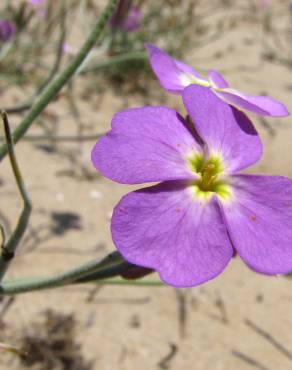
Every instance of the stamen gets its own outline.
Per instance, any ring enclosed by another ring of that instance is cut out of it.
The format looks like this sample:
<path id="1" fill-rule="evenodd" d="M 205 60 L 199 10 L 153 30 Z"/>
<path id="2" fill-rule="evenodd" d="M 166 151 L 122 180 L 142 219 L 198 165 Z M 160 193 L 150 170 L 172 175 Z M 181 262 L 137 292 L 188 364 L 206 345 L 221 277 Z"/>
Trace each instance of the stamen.
<path id="1" fill-rule="evenodd" d="M 212 185 L 216 179 L 217 177 L 216 170 L 216 166 L 212 163 L 207 163 L 209 164 L 205 165 L 200 174 L 201 174 L 201 180 L 199 185 L 201 189 L 202 190 L 206 191 L 210 191 L 212 187 Z"/>
<path id="2" fill-rule="evenodd" d="M 194 181 L 193 186 L 194 192 L 196 197 L 204 199 L 210 199 L 214 193 L 222 200 L 230 199 L 231 193 L 230 187 L 226 181 L 227 180 L 224 176 L 224 169 L 222 161 L 220 157 L 213 155 L 206 159 L 200 154 L 196 154 L 188 158 L 189 168 L 200 177 Z"/>

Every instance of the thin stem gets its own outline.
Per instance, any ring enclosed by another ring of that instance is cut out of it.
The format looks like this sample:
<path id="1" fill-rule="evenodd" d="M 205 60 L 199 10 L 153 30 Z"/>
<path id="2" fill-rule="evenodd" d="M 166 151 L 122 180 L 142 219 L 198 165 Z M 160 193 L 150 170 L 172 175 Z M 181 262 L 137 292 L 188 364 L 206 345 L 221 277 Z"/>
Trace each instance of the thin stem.
<path id="1" fill-rule="evenodd" d="M 91 261 L 64 272 L 54 275 L 45 277 L 18 279 L 9 281 L 5 281 L 0 284 L 0 294 L 10 295 L 11 294 L 17 294 L 26 292 L 59 287 L 73 283 L 85 277 L 94 273 L 100 273 L 100 276 L 104 276 L 108 270 L 113 271 L 113 267 L 120 268 L 126 263 L 118 252 L 113 252 L 100 261 L 100 259 Z"/>
<path id="2" fill-rule="evenodd" d="M 46 80 L 45 80 L 37 90 L 36 94 L 35 95 L 37 96 L 41 94 L 53 79 L 59 71 L 62 60 L 63 54 L 63 47 L 66 37 L 66 1 L 64 0 L 60 2 L 60 34 L 57 47 L 56 58 L 50 73 Z"/>
<path id="3" fill-rule="evenodd" d="M 147 53 L 143 51 L 133 51 L 135 52 L 123 53 L 119 54 L 110 58 L 104 60 L 94 65 L 87 67 L 81 67 L 78 72 L 78 74 L 82 74 L 81 75 L 99 70 L 100 69 L 108 68 L 118 64 L 127 63 L 133 61 L 137 61 L 146 62 L 147 60 Z"/>
<path id="4" fill-rule="evenodd" d="M 22 349 L 6 343 L 0 342 L 0 349 L 14 354 L 20 356 L 24 356 L 27 354 Z"/>
<path id="5" fill-rule="evenodd" d="M 6 235 L 4 226 L 1 223 L 0 226 L 0 232 L 2 240 L 1 239 L 0 247 L 3 249 L 5 245 L 6 241 Z"/>
<path id="6" fill-rule="evenodd" d="M 74 284 L 85 283 L 92 282 L 96 282 L 97 280 L 101 280 L 115 277 L 119 276 L 123 273 L 127 272 L 128 270 L 132 268 L 133 265 L 125 261 L 123 263 L 110 267 L 105 270 L 98 271 L 87 275 L 81 278 L 74 280 Z"/>
<path id="7" fill-rule="evenodd" d="M 105 133 L 102 133 L 98 134 L 78 135 L 59 135 L 55 136 L 41 135 L 27 135 L 21 140 L 29 142 L 48 141 L 54 140 L 54 142 L 59 141 L 70 142 L 74 142 L 79 141 L 77 142 L 88 141 L 93 141 L 98 139 L 102 136 L 106 134 Z M 0 136 L 0 141 L 2 141 L 2 139 Z"/>
<path id="8" fill-rule="evenodd" d="M 14 149 L 13 141 L 11 135 L 10 128 L 6 112 L 1 111 L 0 113 L 3 120 L 5 132 L 6 141 L 10 160 L 15 179 L 20 193 L 23 201 L 23 208 L 19 218 L 15 229 L 12 233 L 7 242 L 3 245 L 2 250 L 0 257 L 0 282 L 5 274 L 14 256 L 16 250 L 27 228 L 32 207 L 31 204 L 30 199 L 26 191 L 25 186 L 15 154 Z"/>
<path id="9" fill-rule="evenodd" d="M 117 4 L 117 0 L 109 0 L 107 5 L 95 25 L 87 40 L 85 42 L 78 53 L 61 74 L 49 84 L 32 107 L 31 109 L 14 131 L 12 135 L 14 143 L 16 143 L 22 138 L 33 122 L 53 99 L 55 98 L 62 88 L 75 73 L 78 68 L 82 63 L 100 36 L 108 20 L 113 13 Z M 8 151 L 8 146 L 5 144 L 0 147 L 0 161 L 5 157 Z"/>
<path id="10" fill-rule="evenodd" d="M 165 286 L 165 284 L 158 280 L 152 280 L 142 279 L 136 280 L 116 279 L 106 279 L 102 280 L 92 281 L 94 283 L 101 285 L 118 285 L 135 286 L 139 286 L 139 287 L 143 286 L 147 287 L 148 286 L 153 286 L 158 287 Z"/>
<path id="11" fill-rule="evenodd" d="M 18 114 L 28 110 L 31 109 L 32 105 L 31 103 L 24 103 L 19 105 L 11 107 L 8 107 L 4 109 L 7 113 L 8 114 Z"/>

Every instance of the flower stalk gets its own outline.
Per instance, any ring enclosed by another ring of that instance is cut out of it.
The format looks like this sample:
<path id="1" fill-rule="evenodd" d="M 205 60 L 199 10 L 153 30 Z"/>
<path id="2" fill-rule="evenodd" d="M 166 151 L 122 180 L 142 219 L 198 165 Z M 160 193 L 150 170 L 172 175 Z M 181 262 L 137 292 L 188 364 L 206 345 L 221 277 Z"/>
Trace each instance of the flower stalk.
<path id="1" fill-rule="evenodd" d="M 50 289 L 76 283 L 81 283 L 83 278 L 84 278 L 95 273 L 94 280 L 98 280 L 98 278 L 104 278 L 107 274 L 108 271 L 112 271 L 109 277 L 114 276 L 127 267 L 128 263 L 124 261 L 124 260 L 118 252 L 111 253 L 101 260 L 97 259 L 93 260 L 64 272 L 49 276 L 34 278 L 22 278 L 9 281 L 5 281 L 0 284 L 0 294 L 6 295 L 17 294 L 33 291 L 46 289 Z M 101 275 L 98 277 L 97 272 Z M 87 280 L 83 281 L 87 283 Z"/>

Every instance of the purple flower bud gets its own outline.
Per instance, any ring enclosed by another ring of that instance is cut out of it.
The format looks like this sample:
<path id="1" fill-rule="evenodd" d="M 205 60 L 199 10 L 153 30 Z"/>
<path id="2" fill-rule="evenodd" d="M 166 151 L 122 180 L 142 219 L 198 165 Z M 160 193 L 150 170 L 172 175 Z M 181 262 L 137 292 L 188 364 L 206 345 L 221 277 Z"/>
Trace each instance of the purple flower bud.
<path id="1" fill-rule="evenodd" d="M 44 2 L 44 0 L 27 0 L 28 4 L 32 5 L 33 6 L 39 6 L 43 4 Z"/>
<path id="2" fill-rule="evenodd" d="M 120 0 L 116 11 L 109 21 L 109 26 L 113 29 L 117 29 L 121 30 L 125 32 L 130 32 L 134 31 L 139 28 L 142 16 L 141 12 L 139 8 L 135 6 L 131 6 L 131 0 Z"/>
<path id="3" fill-rule="evenodd" d="M 138 7 L 133 6 L 130 9 L 123 25 L 123 30 L 127 32 L 131 32 L 136 30 L 138 29 L 142 18 L 142 14 Z"/>
<path id="4" fill-rule="evenodd" d="M 16 28 L 14 24 L 10 21 L 6 19 L 0 19 L 0 40 L 4 42 L 6 42 L 10 40 L 15 34 L 16 32 Z"/>

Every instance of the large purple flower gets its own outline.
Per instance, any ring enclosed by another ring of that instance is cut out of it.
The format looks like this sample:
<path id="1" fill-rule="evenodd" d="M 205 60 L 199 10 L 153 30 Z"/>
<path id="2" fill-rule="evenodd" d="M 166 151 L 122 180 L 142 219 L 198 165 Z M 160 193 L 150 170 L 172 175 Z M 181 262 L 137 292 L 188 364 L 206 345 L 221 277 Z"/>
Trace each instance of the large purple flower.
<path id="1" fill-rule="evenodd" d="M 130 109 L 116 114 L 113 119 L 111 131 L 97 142 L 92 153 L 92 160 L 97 170 L 110 179 L 125 184 L 135 184 L 147 182 L 161 182 L 160 184 L 135 191 L 123 197 L 114 210 L 111 227 L 113 242 L 125 259 L 132 263 L 158 271 L 163 281 L 177 287 L 193 286 L 208 281 L 221 273 L 236 252 L 252 270 L 270 275 L 292 272 L 292 180 L 284 177 L 245 175 L 238 172 L 254 163 L 261 157 L 262 147 L 260 139 L 246 115 L 221 101 L 209 88 L 193 85 L 184 89 L 183 98 L 189 117 L 186 121 L 174 110 L 163 107 L 150 107 Z"/>
<path id="2" fill-rule="evenodd" d="M 178 60 L 173 58 L 162 50 L 151 44 L 146 44 L 146 49 L 148 50 L 150 63 L 152 68 L 162 87 L 168 91 L 175 94 L 181 94 L 186 87 L 192 84 L 195 84 L 208 87 L 221 99 L 227 103 L 235 106 L 240 109 L 246 110 L 259 115 L 266 116 L 272 116 L 277 117 L 290 115 L 287 109 L 283 104 L 268 96 L 252 96 L 231 88 L 223 76 L 216 71 L 212 70 L 208 70 L 208 79 L 203 78 L 200 74 L 191 67 Z"/>

